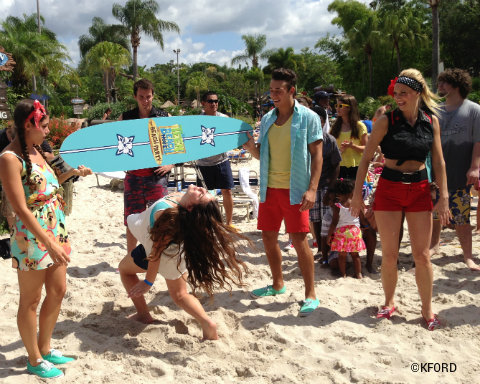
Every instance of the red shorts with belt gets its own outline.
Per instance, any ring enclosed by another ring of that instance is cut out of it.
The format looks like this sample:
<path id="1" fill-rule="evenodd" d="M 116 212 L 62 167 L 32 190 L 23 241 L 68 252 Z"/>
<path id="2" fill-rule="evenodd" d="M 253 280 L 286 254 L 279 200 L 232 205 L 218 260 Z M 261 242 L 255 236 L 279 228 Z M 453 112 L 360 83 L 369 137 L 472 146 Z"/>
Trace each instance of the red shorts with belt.
<path id="1" fill-rule="evenodd" d="M 407 183 L 396 181 L 390 181 L 380 176 L 375 194 L 375 198 L 373 204 L 373 211 L 396 211 L 413 212 L 432 211 L 433 205 L 430 190 L 430 185 L 428 180 L 424 180 L 419 182 Z"/>

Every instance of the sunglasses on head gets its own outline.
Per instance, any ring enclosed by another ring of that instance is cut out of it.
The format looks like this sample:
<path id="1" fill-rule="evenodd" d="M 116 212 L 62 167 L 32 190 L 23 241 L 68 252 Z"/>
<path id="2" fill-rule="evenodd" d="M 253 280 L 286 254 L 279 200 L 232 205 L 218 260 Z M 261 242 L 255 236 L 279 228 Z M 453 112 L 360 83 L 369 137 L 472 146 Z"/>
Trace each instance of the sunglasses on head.
<path id="1" fill-rule="evenodd" d="M 342 104 L 336 104 L 336 108 L 339 109 L 346 108 L 350 108 L 350 105 L 341 103 Z"/>
<path id="2" fill-rule="evenodd" d="M 217 103 L 218 105 L 219 100 L 217 99 L 210 99 L 206 100 L 206 102 L 212 104 Z"/>

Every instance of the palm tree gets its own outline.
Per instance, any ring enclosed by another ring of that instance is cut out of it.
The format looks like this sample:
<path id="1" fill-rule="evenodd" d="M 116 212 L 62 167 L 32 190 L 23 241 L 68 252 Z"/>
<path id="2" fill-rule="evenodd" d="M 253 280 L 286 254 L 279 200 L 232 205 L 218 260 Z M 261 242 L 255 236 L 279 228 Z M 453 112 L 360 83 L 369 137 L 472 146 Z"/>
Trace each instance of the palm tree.
<path id="1" fill-rule="evenodd" d="M 438 9 L 440 0 L 428 0 L 430 6 L 432 11 L 432 41 L 433 45 L 432 50 L 432 89 L 435 93 L 437 89 L 437 77 L 438 77 L 440 49 L 439 42 L 439 16 Z"/>
<path id="2" fill-rule="evenodd" d="M 69 59 L 66 47 L 57 41 L 55 33 L 44 27 L 38 33 L 37 18 L 35 13 L 29 16 L 24 14 L 23 19 L 9 15 L 1 24 L 0 43 L 6 50 L 11 53 L 16 63 L 13 74 L 12 79 L 15 84 L 21 86 L 26 86 L 30 78 L 42 71 L 45 78 L 48 74 L 48 70 L 53 68 L 51 63 L 58 62 L 62 62 Z M 42 24 L 44 24 L 44 18 L 40 17 Z"/>
<path id="3" fill-rule="evenodd" d="M 293 70 L 296 72 L 298 68 L 301 58 L 294 53 L 294 49 L 291 47 L 285 48 L 287 49 L 280 48 L 274 51 L 270 51 L 270 54 L 268 58 L 268 64 L 269 70 L 272 70 L 280 68 L 284 68 Z"/>
<path id="4" fill-rule="evenodd" d="M 89 28 L 89 34 L 80 36 L 78 43 L 80 50 L 81 57 L 85 57 L 89 50 L 102 41 L 107 41 L 118 44 L 127 49 L 130 49 L 129 42 L 126 36 L 128 33 L 123 25 L 109 25 L 104 22 L 102 18 L 98 17 L 94 17 L 92 20 L 92 24 Z"/>
<path id="5" fill-rule="evenodd" d="M 176 23 L 162 20 L 156 18 L 156 14 L 159 10 L 159 6 L 155 0 L 128 0 L 124 7 L 119 4 L 114 4 L 112 8 L 112 15 L 117 18 L 130 33 L 130 39 L 133 51 L 133 77 L 135 82 L 138 74 L 137 61 L 137 50 L 140 44 L 140 35 L 142 32 L 151 37 L 158 43 L 163 51 L 164 45 L 162 31 L 174 31 L 179 33 L 180 29 Z"/>
<path id="6" fill-rule="evenodd" d="M 373 60 L 372 58 L 374 50 L 380 40 L 381 33 L 377 30 L 378 26 L 378 19 L 375 13 L 371 12 L 365 19 L 360 19 L 356 21 L 352 29 L 348 33 L 350 48 L 351 51 L 357 51 L 361 49 L 367 58 L 369 74 L 369 95 L 373 97 Z"/>
<path id="7" fill-rule="evenodd" d="M 401 67 L 400 44 L 403 43 L 412 46 L 425 43 L 427 39 L 426 35 L 422 33 L 421 22 L 420 20 L 415 18 L 413 14 L 409 11 L 403 10 L 402 12 L 386 14 L 383 35 L 389 40 L 390 40 L 396 53 L 397 59 L 397 69 L 399 73 L 402 67 Z"/>
<path id="8" fill-rule="evenodd" d="M 120 68 L 130 63 L 130 53 L 123 47 L 118 44 L 109 42 L 101 42 L 90 49 L 85 58 L 87 67 L 91 72 L 95 72 L 101 68 L 107 103 L 112 101 L 112 95 L 111 91 L 115 89 L 115 81 L 116 75 Z"/>
<path id="9" fill-rule="evenodd" d="M 187 93 L 194 92 L 195 92 L 197 104 L 197 106 L 200 101 L 200 92 L 202 91 L 206 91 L 208 88 L 208 79 L 204 73 L 200 72 L 195 72 L 190 75 L 190 76 L 188 81 L 186 85 L 186 89 Z"/>
<path id="10" fill-rule="evenodd" d="M 259 64 L 259 57 L 264 59 L 268 58 L 270 52 L 262 52 L 266 45 L 266 35 L 261 34 L 259 35 L 242 35 L 242 39 L 244 40 L 246 46 L 245 53 L 237 56 L 232 59 L 231 63 L 234 65 L 241 62 L 247 62 L 251 60 L 253 68 L 258 68 Z"/>

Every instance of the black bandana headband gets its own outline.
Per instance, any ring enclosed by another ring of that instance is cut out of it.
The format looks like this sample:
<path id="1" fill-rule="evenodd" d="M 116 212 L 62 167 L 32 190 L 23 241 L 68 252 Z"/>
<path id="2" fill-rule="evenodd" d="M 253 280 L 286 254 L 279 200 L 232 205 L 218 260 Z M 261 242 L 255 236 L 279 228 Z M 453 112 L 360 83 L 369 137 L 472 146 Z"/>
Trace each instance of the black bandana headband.
<path id="1" fill-rule="evenodd" d="M 412 89 L 420 93 L 422 92 L 423 88 L 422 84 L 416 80 L 412 78 L 405 76 L 400 76 L 399 78 L 398 76 L 396 83 L 402 84 L 406 85 Z"/>

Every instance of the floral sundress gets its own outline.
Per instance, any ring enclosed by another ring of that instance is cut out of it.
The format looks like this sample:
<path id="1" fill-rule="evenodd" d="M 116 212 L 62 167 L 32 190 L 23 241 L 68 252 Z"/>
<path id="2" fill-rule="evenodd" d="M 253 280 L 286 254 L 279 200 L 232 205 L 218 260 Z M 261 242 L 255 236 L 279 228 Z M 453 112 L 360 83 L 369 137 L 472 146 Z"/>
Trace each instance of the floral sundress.
<path id="1" fill-rule="evenodd" d="M 22 169 L 21 178 L 24 190 L 26 201 L 28 207 L 48 236 L 55 240 L 59 245 L 63 247 L 66 253 L 70 255 L 71 249 L 65 223 L 65 216 L 63 210 L 63 199 L 57 194 L 59 187 L 59 183 L 57 178 L 50 166 L 46 163 L 42 166 L 32 162 L 32 169 L 30 177 L 30 183 L 27 183 L 27 174 L 25 161 L 13 152 L 9 151 L 5 151 L 2 155 L 5 153 L 13 154 L 22 161 Z M 46 248 L 43 243 L 39 242 L 35 237 L 25 226 L 17 216 L 11 237 L 12 268 L 17 268 L 23 271 L 44 269 L 53 265 L 53 261 L 49 256 Z"/>

